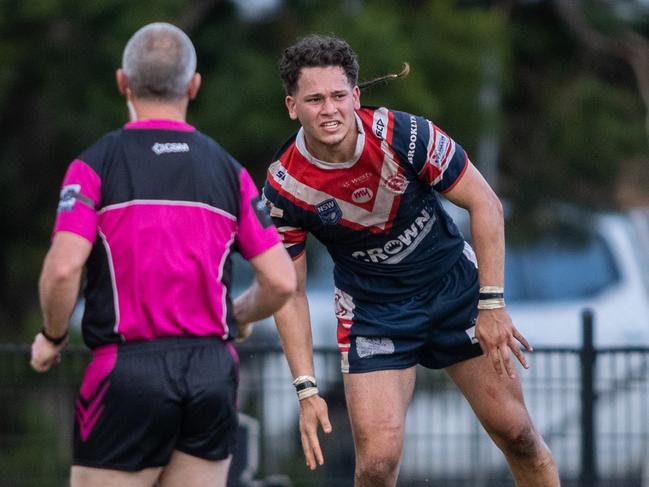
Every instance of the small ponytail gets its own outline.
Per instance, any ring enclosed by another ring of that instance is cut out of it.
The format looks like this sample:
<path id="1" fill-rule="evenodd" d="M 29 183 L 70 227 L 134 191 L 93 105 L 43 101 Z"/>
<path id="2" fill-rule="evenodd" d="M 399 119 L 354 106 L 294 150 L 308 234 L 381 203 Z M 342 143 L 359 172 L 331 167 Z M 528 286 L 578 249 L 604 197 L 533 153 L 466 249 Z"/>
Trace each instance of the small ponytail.
<path id="1" fill-rule="evenodd" d="M 410 64 L 404 61 L 402 69 L 399 73 L 390 73 L 376 78 L 368 81 L 363 82 L 359 84 L 359 88 L 362 89 L 368 88 L 377 84 L 381 82 L 386 82 L 393 79 L 409 76 L 408 75 L 410 71 Z"/>

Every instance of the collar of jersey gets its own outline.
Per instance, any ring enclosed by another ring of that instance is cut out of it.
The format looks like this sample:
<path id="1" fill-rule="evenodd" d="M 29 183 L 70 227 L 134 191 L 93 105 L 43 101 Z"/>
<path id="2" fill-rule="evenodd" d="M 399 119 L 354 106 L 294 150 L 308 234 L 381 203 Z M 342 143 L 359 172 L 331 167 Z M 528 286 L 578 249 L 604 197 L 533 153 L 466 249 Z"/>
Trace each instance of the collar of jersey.
<path id="1" fill-rule="evenodd" d="M 146 119 L 144 120 L 140 120 L 129 122 L 124 125 L 125 129 L 163 130 L 184 131 L 188 132 L 195 131 L 195 128 L 185 122 L 169 119 Z"/>
<path id="2" fill-rule="evenodd" d="M 357 162 L 361 155 L 364 147 L 365 135 L 361 120 L 357 113 L 354 112 L 357 128 L 359 133 L 353 157 L 349 160 L 341 163 L 334 163 L 320 160 L 313 156 L 307 149 L 305 140 L 303 127 L 300 128 L 296 136 L 295 144 L 298 150 L 309 162 L 318 167 L 324 169 L 339 169 L 350 168 Z"/>

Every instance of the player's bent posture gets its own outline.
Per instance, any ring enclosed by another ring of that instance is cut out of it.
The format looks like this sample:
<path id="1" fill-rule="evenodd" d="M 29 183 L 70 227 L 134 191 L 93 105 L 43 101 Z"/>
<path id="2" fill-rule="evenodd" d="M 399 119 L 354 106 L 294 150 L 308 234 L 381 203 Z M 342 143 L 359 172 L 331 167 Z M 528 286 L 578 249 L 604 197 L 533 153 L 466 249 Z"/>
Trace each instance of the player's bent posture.
<path id="1" fill-rule="evenodd" d="M 314 371 L 308 304 L 304 289 L 306 274 L 305 241 L 309 232 L 322 242 L 333 257 L 337 330 L 347 404 L 356 451 L 355 486 L 395 486 L 404 436 L 405 415 L 414 390 L 416 365 L 445 369 L 469 402 L 488 433 L 504 453 L 518 486 L 558 486 L 559 478 L 551 453 L 534 427 L 526 409 L 513 358 L 528 366 L 518 344 L 530 349 L 524 337 L 515 328 L 505 308 L 503 294 L 504 229 L 501 203 L 458 144 L 426 118 L 384 108 L 361 107 L 357 57 L 346 42 L 332 37 L 308 36 L 284 51 L 280 66 L 288 115 L 302 126 L 278 153 L 268 172 L 263 195 L 298 273 L 298 292 L 274 315 L 300 400 L 300 434 L 307 465 L 312 469 L 324 461 L 317 434 L 318 427 L 331 432 L 326 403 L 318 394 Z M 466 243 L 438 200 L 437 192 L 469 211 L 475 251 Z"/>
<path id="2" fill-rule="evenodd" d="M 68 332 L 68 321 L 79 291 L 82 269 L 86 266 L 85 309 L 82 323 L 84 342 L 94 351 L 76 402 L 72 486 L 196 486 L 225 486 L 237 424 L 236 399 L 239 363 L 230 338 L 247 335 L 253 322 L 276 311 L 295 290 L 297 276 L 247 171 L 213 140 L 185 122 L 187 103 L 197 95 L 201 80 L 192 43 L 181 30 L 169 24 L 155 23 L 138 30 L 125 47 L 122 67 L 116 74 L 119 91 L 126 97 L 131 119 L 123 128 L 108 133 L 70 164 L 63 182 L 51 247 L 44 262 L 39 289 L 45 325 L 32 344 L 31 366 L 44 373 L 57 361 Z M 256 280 L 233 302 L 228 291 L 232 275 L 231 254 L 235 247 L 252 264 Z"/>

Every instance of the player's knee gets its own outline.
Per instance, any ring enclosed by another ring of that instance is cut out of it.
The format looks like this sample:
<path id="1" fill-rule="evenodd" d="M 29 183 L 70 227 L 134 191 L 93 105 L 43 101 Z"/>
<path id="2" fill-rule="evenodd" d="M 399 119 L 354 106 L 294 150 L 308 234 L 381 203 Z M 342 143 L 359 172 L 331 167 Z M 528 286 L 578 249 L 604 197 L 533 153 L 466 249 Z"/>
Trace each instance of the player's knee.
<path id="1" fill-rule="evenodd" d="M 358 485 L 370 485 L 375 486 L 390 485 L 392 480 L 396 475 L 399 464 L 400 456 L 396 454 L 394 455 L 383 453 L 379 455 L 374 455 L 357 463 L 355 475 Z"/>
<path id="2" fill-rule="evenodd" d="M 526 459 L 531 460 L 538 457 L 542 450 L 542 442 L 538 434 L 531 424 L 526 424 L 510 430 L 503 434 L 499 435 L 497 442 L 501 448 L 508 456 L 520 459 Z"/>
<path id="3" fill-rule="evenodd" d="M 354 441 L 357 454 L 370 457 L 387 452 L 400 450 L 403 442 L 404 426 L 399 419 L 394 419 L 389 421 L 383 421 L 370 425 L 357 425 L 354 429 Z"/>

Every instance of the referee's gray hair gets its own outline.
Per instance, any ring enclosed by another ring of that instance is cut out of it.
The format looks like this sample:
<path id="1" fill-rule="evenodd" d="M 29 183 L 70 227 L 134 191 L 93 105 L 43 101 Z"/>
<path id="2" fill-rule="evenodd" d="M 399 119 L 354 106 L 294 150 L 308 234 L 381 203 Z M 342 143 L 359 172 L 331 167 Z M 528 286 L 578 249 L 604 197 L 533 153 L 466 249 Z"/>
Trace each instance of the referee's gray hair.
<path id="1" fill-rule="evenodd" d="M 196 54 L 195 49 L 189 37 L 179 28 L 171 24 L 162 22 L 155 22 L 147 25 L 139 29 L 129 40 L 124 50 L 122 60 L 122 68 L 128 79 L 129 87 L 136 98 L 152 98 L 162 100 L 177 100 L 186 95 L 189 83 L 196 70 Z"/>

